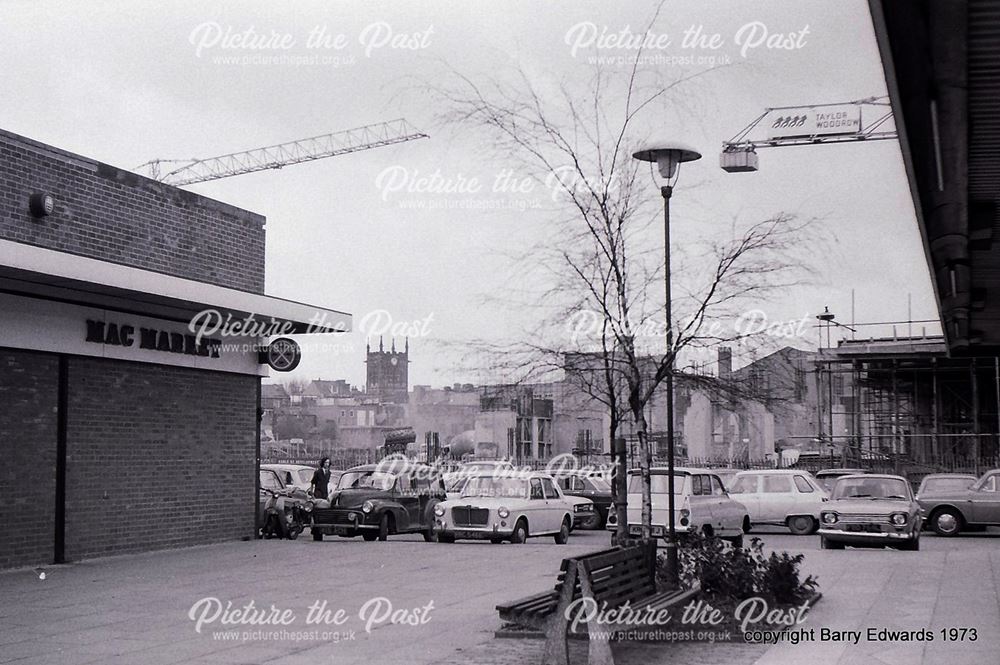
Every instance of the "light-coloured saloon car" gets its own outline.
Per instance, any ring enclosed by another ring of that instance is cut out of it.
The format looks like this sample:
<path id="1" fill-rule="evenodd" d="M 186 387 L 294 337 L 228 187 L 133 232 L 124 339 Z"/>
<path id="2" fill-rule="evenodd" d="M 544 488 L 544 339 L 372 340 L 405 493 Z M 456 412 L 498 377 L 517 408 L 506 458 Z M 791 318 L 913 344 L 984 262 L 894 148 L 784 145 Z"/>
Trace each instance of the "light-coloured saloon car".
<path id="1" fill-rule="evenodd" d="M 497 544 L 505 540 L 515 543 L 523 543 L 530 537 L 551 535 L 557 544 L 566 544 L 573 523 L 574 503 L 568 501 L 548 474 L 532 472 L 513 475 L 481 475 L 469 477 L 463 486 L 461 498 L 445 500 L 435 507 L 434 533 L 440 543 L 451 543 L 458 539 L 485 539 Z"/>
<path id="2" fill-rule="evenodd" d="M 845 545 L 890 547 L 902 550 L 918 551 L 922 520 L 922 513 L 907 480 L 899 476 L 883 474 L 844 476 L 839 478 L 834 486 L 830 501 L 821 512 L 821 549 L 844 549 Z"/>
<path id="3" fill-rule="evenodd" d="M 743 504 L 730 497 L 718 476 L 708 469 L 684 468 L 675 468 L 674 475 L 675 532 L 681 534 L 697 532 L 729 540 L 736 546 L 742 546 L 743 534 L 750 529 L 749 514 Z M 667 469 L 658 467 L 651 469 L 652 530 L 654 537 L 663 537 L 668 533 L 669 477 Z M 629 471 L 628 486 L 628 533 L 633 536 L 641 535 L 642 483 L 638 469 Z M 608 529 L 613 531 L 616 526 L 614 518 L 609 518 Z"/>
<path id="4" fill-rule="evenodd" d="M 731 496 L 742 503 L 749 512 L 751 526 L 762 525 L 787 526 L 794 535 L 809 535 L 815 533 L 819 526 L 820 513 L 828 499 L 828 494 L 812 475 L 805 471 L 788 469 L 740 471 L 727 487 Z"/>

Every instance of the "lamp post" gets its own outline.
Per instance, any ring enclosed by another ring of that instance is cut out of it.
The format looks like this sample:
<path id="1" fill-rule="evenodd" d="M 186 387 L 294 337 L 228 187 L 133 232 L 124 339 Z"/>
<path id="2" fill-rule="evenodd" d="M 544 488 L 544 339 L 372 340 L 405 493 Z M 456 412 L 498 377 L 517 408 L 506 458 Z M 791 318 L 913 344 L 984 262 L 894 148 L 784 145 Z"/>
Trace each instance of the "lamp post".
<path id="1" fill-rule="evenodd" d="M 676 589 L 679 585 L 674 490 L 674 412 L 673 395 L 674 391 L 673 374 L 674 365 L 673 348 L 674 334 L 672 326 L 672 310 L 670 240 L 670 201 L 681 163 L 701 159 L 701 153 L 681 144 L 666 143 L 654 145 L 635 152 L 633 156 L 637 160 L 656 163 L 660 176 L 667 182 L 659 188 L 664 204 L 665 270 L 665 295 L 666 339 L 668 359 L 668 370 L 666 378 L 666 407 L 668 486 L 667 574 L 669 587 Z M 647 470 L 652 460 L 648 443 L 645 462 Z"/>

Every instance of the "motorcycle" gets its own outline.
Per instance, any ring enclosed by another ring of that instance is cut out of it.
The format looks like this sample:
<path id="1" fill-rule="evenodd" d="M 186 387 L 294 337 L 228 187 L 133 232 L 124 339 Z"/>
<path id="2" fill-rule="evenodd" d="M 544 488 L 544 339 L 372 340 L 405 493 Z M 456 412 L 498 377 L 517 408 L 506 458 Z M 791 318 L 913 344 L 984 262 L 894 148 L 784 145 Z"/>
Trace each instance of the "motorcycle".
<path id="1" fill-rule="evenodd" d="M 302 492 L 280 491 L 262 488 L 269 496 L 264 507 L 264 519 L 262 529 L 262 535 L 265 539 L 282 538 L 293 540 L 297 538 L 311 521 L 311 513 L 315 503 L 311 500 L 298 495 Z"/>

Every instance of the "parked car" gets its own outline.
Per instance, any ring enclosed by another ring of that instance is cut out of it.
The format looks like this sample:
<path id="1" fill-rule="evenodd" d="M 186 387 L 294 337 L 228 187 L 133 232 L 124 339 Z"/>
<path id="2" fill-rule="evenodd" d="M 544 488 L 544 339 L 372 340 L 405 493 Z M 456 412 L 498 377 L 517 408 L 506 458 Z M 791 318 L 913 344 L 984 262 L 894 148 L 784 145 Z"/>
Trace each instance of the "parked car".
<path id="1" fill-rule="evenodd" d="M 948 493 L 966 490 L 976 482 L 977 478 L 971 474 L 945 473 L 939 474 L 929 474 L 923 478 L 916 494 L 916 498 L 919 502 L 922 496 L 933 494 Z"/>
<path id="2" fill-rule="evenodd" d="M 822 549 L 842 549 L 847 545 L 881 546 L 914 551 L 918 550 L 922 519 L 920 507 L 914 498 L 909 483 L 901 476 L 876 474 L 842 476 L 836 481 L 831 499 L 821 512 L 821 526 L 819 530 Z"/>
<path id="3" fill-rule="evenodd" d="M 408 533 L 421 533 L 428 542 L 432 539 L 434 505 L 445 498 L 445 488 L 439 471 L 433 467 L 397 459 L 393 459 L 376 464 L 358 466 L 344 472 L 328 502 L 317 500 L 312 515 L 313 538 L 321 541 L 324 535 L 336 535 L 344 537 L 362 536 L 366 541 L 385 541 L 389 535 Z"/>
<path id="4" fill-rule="evenodd" d="M 953 536 L 964 530 L 970 530 L 1000 525 L 1000 469 L 994 469 L 987 472 L 965 489 L 947 492 L 936 493 L 932 495 L 922 493 L 919 500 L 920 505 L 926 517 L 926 524 L 940 536 Z"/>
<path id="5" fill-rule="evenodd" d="M 745 506 L 749 514 L 751 526 L 762 525 L 786 526 L 794 535 L 811 535 L 819 528 L 820 512 L 828 498 L 827 493 L 812 475 L 805 471 L 784 469 L 742 471 L 737 473 L 728 487 L 729 494 Z"/>
<path id="6" fill-rule="evenodd" d="M 737 547 L 742 546 L 743 534 L 750 529 L 749 513 L 744 505 L 730 497 L 718 476 L 708 469 L 674 468 L 674 484 L 675 532 L 682 534 L 700 532 L 710 536 L 717 536 L 730 541 Z M 653 537 L 662 537 L 667 534 L 668 526 L 669 477 L 667 468 L 651 468 L 652 532 Z M 628 531 L 631 536 L 641 535 L 641 513 L 642 507 L 641 490 L 642 482 L 637 468 L 629 471 L 627 502 Z M 612 531 L 617 525 L 612 517 L 608 522 L 607 528 Z"/>
<path id="7" fill-rule="evenodd" d="M 315 468 L 310 466 L 293 464 L 274 464 L 266 463 L 260 465 L 260 468 L 275 471 L 279 476 L 285 486 L 294 486 L 304 491 L 308 490 L 310 486 Z"/>
<path id="8" fill-rule="evenodd" d="M 550 475 L 536 472 L 508 476 L 484 475 L 470 477 L 465 484 L 460 498 L 438 503 L 434 510 L 434 532 L 439 543 L 452 543 L 457 539 L 484 539 L 497 543 L 507 540 L 513 543 L 524 543 L 528 537 L 552 535 L 558 544 L 565 544 L 568 540 L 573 520 L 573 504 L 560 491 Z"/>
<path id="9" fill-rule="evenodd" d="M 612 502 L 612 491 L 610 485 L 599 476 L 592 476 L 585 472 L 576 472 L 570 471 L 554 475 L 557 484 L 565 495 L 585 498 L 592 502 L 593 509 L 589 512 L 585 510 L 578 510 L 574 517 L 575 526 L 584 529 L 600 529 L 605 526 Z"/>
<path id="10" fill-rule="evenodd" d="M 867 471 L 863 469 L 849 468 L 831 468 L 817 471 L 814 475 L 816 479 L 828 494 L 832 493 L 833 486 L 838 478 L 849 475 L 865 474 Z"/>

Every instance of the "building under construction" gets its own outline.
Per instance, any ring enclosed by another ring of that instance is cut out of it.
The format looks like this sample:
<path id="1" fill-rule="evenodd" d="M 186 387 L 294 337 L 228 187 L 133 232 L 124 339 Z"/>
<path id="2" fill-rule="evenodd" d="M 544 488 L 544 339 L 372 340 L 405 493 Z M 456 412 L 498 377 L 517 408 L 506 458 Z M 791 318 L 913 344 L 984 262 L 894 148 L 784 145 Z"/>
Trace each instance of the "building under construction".
<path id="1" fill-rule="evenodd" d="M 817 433 L 819 448 L 848 464 L 895 468 L 911 466 L 977 471 L 986 466 L 994 466 L 1000 449 L 1000 360 L 994 355 L 985 356 L 949 354 L 943 337 L 861 340 L 846 340 L 816 356 Z"/>

